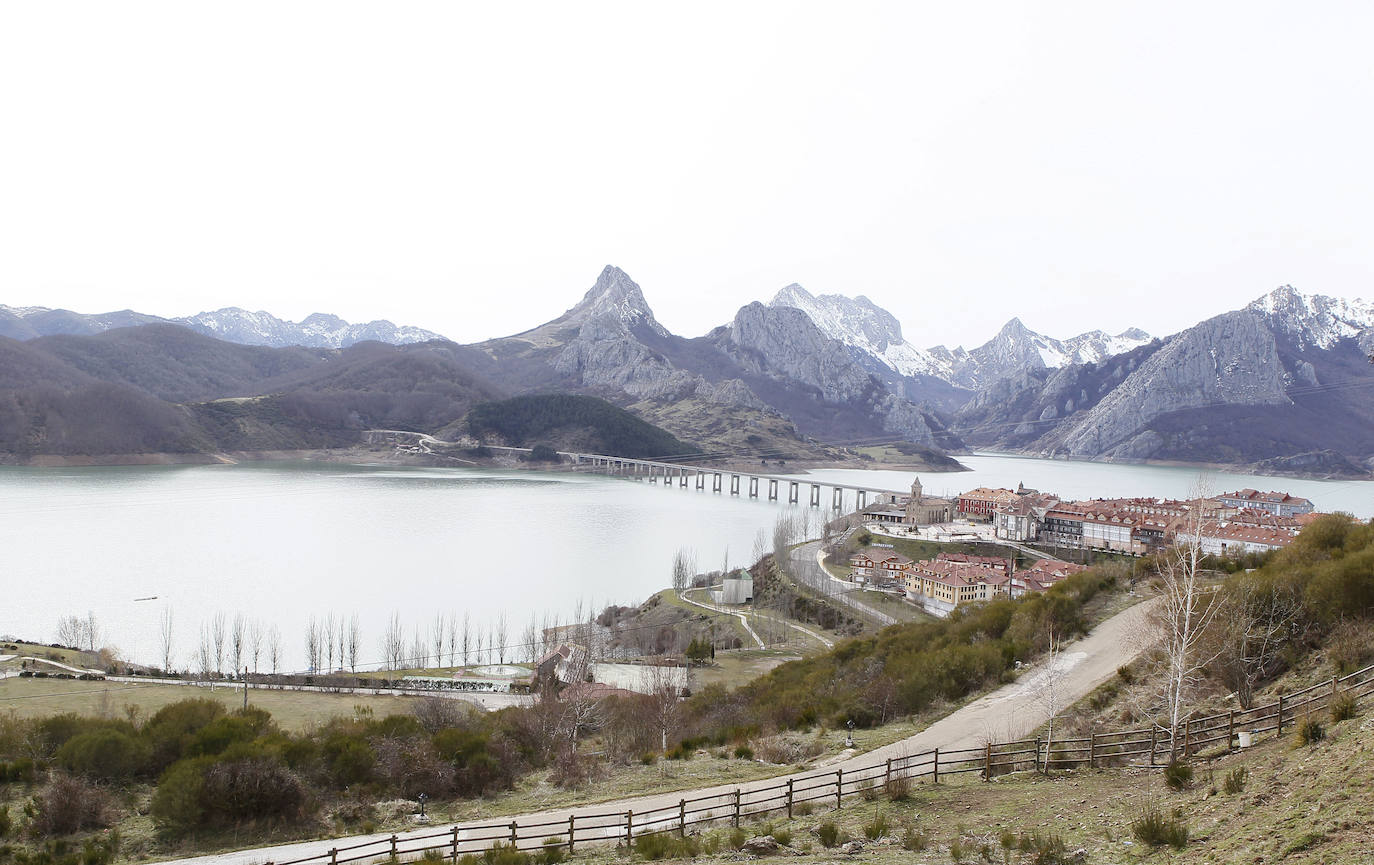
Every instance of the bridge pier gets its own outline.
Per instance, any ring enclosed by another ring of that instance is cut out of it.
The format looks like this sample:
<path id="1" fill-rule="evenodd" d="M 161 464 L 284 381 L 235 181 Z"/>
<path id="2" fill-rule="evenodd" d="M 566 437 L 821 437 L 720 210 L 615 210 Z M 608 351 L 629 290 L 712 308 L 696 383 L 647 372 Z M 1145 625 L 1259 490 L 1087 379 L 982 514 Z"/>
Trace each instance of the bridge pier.
<path id="1" fill-rule="evenodd" d="M 832 493 L 832 509 L 838 511 L 843 510 L 843 496 L 844 490 L 840 487 L 834 487 Z"/>
<path id="2" fill-rule="evenodd" d="M 713 473 L 712 488 L 712 493 L 720 493 L 722 490 L 722 476 L 720 472 Z"/>
<path id="3" fill-rule="evenodd" d="M 738 496 L 740 492 L 740 475 L 732 473 L 730 483 L 730 495 Z"/>
<path id="4" fill-rule="evenodd" d="M 821 501 L 821 486 L 817 484 L 811 484 L 809 505 L 813 507 L 820 507 Z"/>
<path id="5" fill-rule="evenodd" d="M 757 498 L 759 491 L 759 478 L 754 476 L 750 476 L 749 479 L 748 496 L 751 498 Z"/>
<path id="6" fill-rule="evenodd" d="M 699 470 L 695 472 L 695 488 L 699 491 L 704 490 L 705 486 L 705 474 Z"/>
<path id="7" fill-rule="evenodd" d="M 776 501 L 778 498 L 778 483 L 776 479 L 770 479 L 768 483 L 768 501 Z"/>
<path id="8" fill-rule="evenodd" d="M 789 485 L 788 504 L 799 504 L 799 482 L 791 481 Z"/>
<path id="9" fill-rule="evenodd" d="M 685 469 L 680 470 L 680 487 L 684 489 L 688 487 L 688 477 L 686 468 Z"/>
<path id="10" fill-rule="evenodd" d="M 859 490 L 856 494 L 857 509 L 862 510 L 867 506 L 867 490 Z"/>

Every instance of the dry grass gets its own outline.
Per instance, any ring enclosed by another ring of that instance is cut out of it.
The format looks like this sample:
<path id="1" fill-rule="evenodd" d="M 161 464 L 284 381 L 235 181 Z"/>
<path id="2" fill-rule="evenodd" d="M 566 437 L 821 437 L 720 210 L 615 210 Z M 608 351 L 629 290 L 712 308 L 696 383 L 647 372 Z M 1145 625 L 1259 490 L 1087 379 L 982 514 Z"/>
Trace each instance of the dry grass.
<path id="1" fill-rule="evenodd" d="M 0 681 L 0 705 L 22 718 L 38 717 L 66 712 L 88 715 L 124 717 L 128 706 L 134 706 L 144 718 L 171 703 L 190 698 L 207 698 L 221 701 L 229 708 L 242 706 L 242 691 L 225 686 L 209 688 L 186 686 L 67 680 L 10 678 Z M 356 705 L 369 706 L 376 716 L 409 713 L 417 698 L 253 689 L 249 695 L 249 704 L 266 709 L 284 729 L 298 731 L 340 715 L 352 715 Z"/>

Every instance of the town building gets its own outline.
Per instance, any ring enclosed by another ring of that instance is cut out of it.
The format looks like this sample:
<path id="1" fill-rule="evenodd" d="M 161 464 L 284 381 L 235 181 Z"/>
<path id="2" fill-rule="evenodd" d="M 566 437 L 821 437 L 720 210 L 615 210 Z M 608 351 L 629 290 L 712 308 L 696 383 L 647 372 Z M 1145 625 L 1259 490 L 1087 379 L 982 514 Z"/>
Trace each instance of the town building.
<path id="1" fill-rule="evenodd" d="M 1290 516 L 1312 512 L 1314 508 L 1313 503 L 1305 498 L 1292 496 L 1286 493 L 1272 491 L 1262 492 L 1247 488 L 1233 492 L 1223 494 L 1217 498 L 1225 507 L 1239 509 L 1255 509 L 1264 510 L 1282 516 Z"/>
<path id="2" fill-rule="evenodd" d="M 740 605 L 753 603 L 753 580 L 749 570 L 739 569 L 731 576 L 723 579 L 721 588 L 710 593 L 716 603 L 731 605 Z"/>
<path id="3" fill-rule="evenodd" d="M 850 562 L 856 576 L 862 576 L 869 583 L 891 580 L 899 583 L 903 582 L 913 561 L 888 547 L 872 546 L 859 551 L 851 557 Z"/>
<path id="4" fill-rule="evenodd" d="M 1234 556 L 1249 553 L 1260 553 L 1280 549 L 1292 543 L 1296 534 L 1280 528 L 1208 521 L 1200 526 L 1179 530 L 1176 535 L 1177 542 L 1182 544 L 1197 542 L 1203 554 L 1219 556 Z"/>
<path id="5" fill-rule="evenodd" d="M 996 489 L 982 487 L 960 494 L 957 500 L 956 512 L 959 516 L 986 521 L 991 521 L 998 508 L 1015 502 L 1019 496 L 1015 491 L 1008 489 Z"/>

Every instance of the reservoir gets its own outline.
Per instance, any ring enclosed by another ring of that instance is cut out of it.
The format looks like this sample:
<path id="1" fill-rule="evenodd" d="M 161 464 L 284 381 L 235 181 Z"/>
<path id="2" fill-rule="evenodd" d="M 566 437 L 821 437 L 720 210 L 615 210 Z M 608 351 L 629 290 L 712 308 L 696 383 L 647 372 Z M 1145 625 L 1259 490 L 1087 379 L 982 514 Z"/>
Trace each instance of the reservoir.
<path id="1" fill-rule="evenodd" d="M 404 627 L 408 646 L 416 628 L 428 634 L 437 615 L 469 616 L 477 630 L 506 615 L 509 644 L 518 643 L 531 618 L 567 621 L 578 602 L 588 609 L 612 603 L 635 603 L 670 584 L 673 558 L 679 548 L 692 550 L 702 571 L 747 564 L 759 544 L 770 551 L 772 526 L 788 505 L 586 474 L 476 469 L 405 468 L 302 462 L 229 465 L 37 469 L 0 466 L 0 634 L 52 641 L 59 616 L 95 614 L 107 642 L 135 660 L 154 663 L 160 658 L 159 624 L 165 610 L 173 616 L 175 658 L 191 668 L 201 628 L 215 613 L 242 614 L 280 628 L 284 670 L 303 666 L 305 626 L 312 617 L 360 618 L 362 661 L 380 661 L 382 633 L 394 613 Z M 983 486 L 1029 486 L 1070 498 L 1129 495 L 1183 497 L 1199 477 L 1198 469 L 1102 464 L 981 455 L 961 458 L 974 472 L 922 475 L 927 493 L 937 495 Z M 1204 476 L 1213 493 L 1249 486 L 1311 497 L 1319 509 L 1374 516 L 1374 482 L 1267 478 L 1212 472 Z M 820 470 L 800 478 L 906 490 L 914 475 L 907 471 Z M 817 528 L 821 510 L 797 508 Z"/>

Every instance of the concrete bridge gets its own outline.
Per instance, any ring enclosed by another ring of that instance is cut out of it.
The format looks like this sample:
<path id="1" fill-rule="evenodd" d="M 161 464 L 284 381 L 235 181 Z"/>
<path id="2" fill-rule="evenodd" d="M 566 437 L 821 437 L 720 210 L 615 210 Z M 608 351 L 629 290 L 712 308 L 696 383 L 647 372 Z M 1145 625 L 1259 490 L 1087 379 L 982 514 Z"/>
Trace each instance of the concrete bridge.
<path id="1" fill-rule="evenodd" d="M 829 507 L 842 512 L 847 511 L 846 496 L 852 493 L 855 510 L 868 507 L 870 499 L 886 495 L 906 495 L 904 491 L 826 481 L 810 481 L 790 476 L 733 469 L 729 470 L 653 460 L 584 453 L 558 452 L 559 456 L 567 463 L 603 473 L 662 485 L 666 488 L 692 489 L 752 498 L 766 498 L 770 501 L 786 500 L 789 504 L 802 505 L 803 488 L 806 488 L 806 504 L 812 507 L 824 507 L 823 490 L 830 490 Z M 487 446 L 491 449 L 527 453 L 530 449 Z"/>

